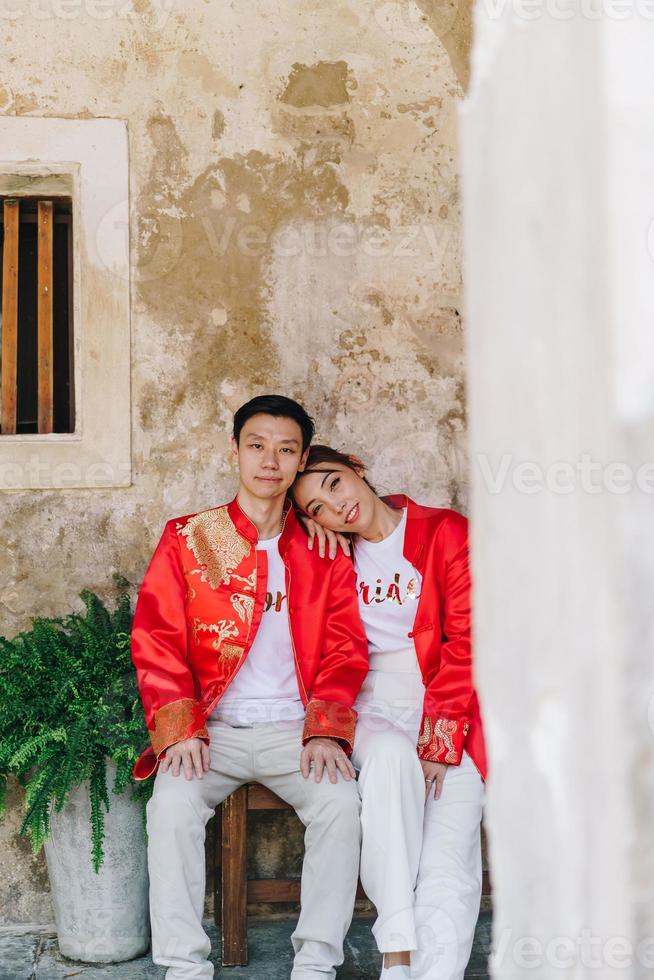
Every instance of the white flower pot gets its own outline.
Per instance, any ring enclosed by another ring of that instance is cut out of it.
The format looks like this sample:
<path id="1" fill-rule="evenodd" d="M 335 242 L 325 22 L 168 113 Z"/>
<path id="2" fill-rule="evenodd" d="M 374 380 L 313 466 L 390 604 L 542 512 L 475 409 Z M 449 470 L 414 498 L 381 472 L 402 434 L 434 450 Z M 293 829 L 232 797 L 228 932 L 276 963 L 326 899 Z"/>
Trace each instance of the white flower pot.
<path id="1" fill-rule="evenodd" d="M 66 957 L 92 963 L 108 963 L 129 960 L 145 953 L 150 942 L 146 845 L 140 805 L 133 800 L 129 788 L 119 796 L 112 793 L 115 769 L 108 763 L 107 778 L 110 809 L 105 815 L 105 859 L 97 875 L 93 869 L 91 859 L 90 800 L 87 784 L 76 788 L 60 813 L 51 812 L 49 837 L 45 846 L 60 952 Z"/>

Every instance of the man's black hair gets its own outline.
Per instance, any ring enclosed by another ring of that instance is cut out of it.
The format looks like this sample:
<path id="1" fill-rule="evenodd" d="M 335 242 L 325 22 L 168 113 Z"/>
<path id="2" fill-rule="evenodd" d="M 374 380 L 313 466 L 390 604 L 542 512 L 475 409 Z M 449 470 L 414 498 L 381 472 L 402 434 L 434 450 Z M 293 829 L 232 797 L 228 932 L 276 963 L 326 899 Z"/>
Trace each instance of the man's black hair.
<path id="1" fill-rule="evenodd" d="M 233 426 L 233 437 L 239 442 L 241 430 L 247 421 L 252 417 L 258 414 L 266 414 L 276 417 L 285 417 L 294 420 L 300 428 L 302 433 L 302 453 L 308 448 L 314 435 L 314 421 L 299 403 L 282 395 L 265 395 L 255 397 L 240 407 L 234 415 Z"/>

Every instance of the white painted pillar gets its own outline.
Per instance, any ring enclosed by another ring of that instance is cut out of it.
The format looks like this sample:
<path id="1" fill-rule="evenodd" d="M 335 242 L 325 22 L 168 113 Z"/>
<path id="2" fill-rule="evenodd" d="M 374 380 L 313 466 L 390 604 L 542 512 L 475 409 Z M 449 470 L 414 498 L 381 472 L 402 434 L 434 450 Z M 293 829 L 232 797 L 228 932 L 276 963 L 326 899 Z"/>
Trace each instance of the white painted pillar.
<path id="1" fill-rule="evenodd" d="M 601 9 L 553 0 L 523 0 L 521 6 L 477 0 L 471 87 L 460 116 L 463 196 L 469 417 L 471 444 L 476 671 L 487 729 L 491 768 L 487 809 L 495 909 L 493 977 L 545 980 L 654 976 L 654 895 L 654 372 L 654 120 L 654 6 L 606 0 Z"/>

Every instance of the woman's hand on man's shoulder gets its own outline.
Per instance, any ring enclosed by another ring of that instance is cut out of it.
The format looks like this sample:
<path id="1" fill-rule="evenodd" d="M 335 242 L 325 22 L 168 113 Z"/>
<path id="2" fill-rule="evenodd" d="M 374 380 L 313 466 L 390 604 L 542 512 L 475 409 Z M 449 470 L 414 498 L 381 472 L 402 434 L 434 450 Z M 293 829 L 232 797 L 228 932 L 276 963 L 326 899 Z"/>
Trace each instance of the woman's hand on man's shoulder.
<path id="1" fill-rule="evenodd" d="M 346 556 L 351 556 L 351 543 L 349 537 L 323 527 L 307 516 L 298 514 L 298 518 L 307 533 L 307 548 L 312 551 L 317 541 L 318 551 L 321 558 L 327 556 L 333 560 L 336 556 L 339 546 Z"/>

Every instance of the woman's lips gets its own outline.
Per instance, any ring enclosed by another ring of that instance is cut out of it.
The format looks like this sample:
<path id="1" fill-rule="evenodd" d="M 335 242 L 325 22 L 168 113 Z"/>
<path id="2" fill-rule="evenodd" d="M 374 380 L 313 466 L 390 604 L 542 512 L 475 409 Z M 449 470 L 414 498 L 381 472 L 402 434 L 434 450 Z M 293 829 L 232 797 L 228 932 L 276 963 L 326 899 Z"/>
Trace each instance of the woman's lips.
<path id="1" fill-rule="evenodd" d="M 348 525 L 354 522 L 358 518 L 359 514 L 359 506 L 357 502 L 348 512 L 345 516 L 344 523 Z"/>

